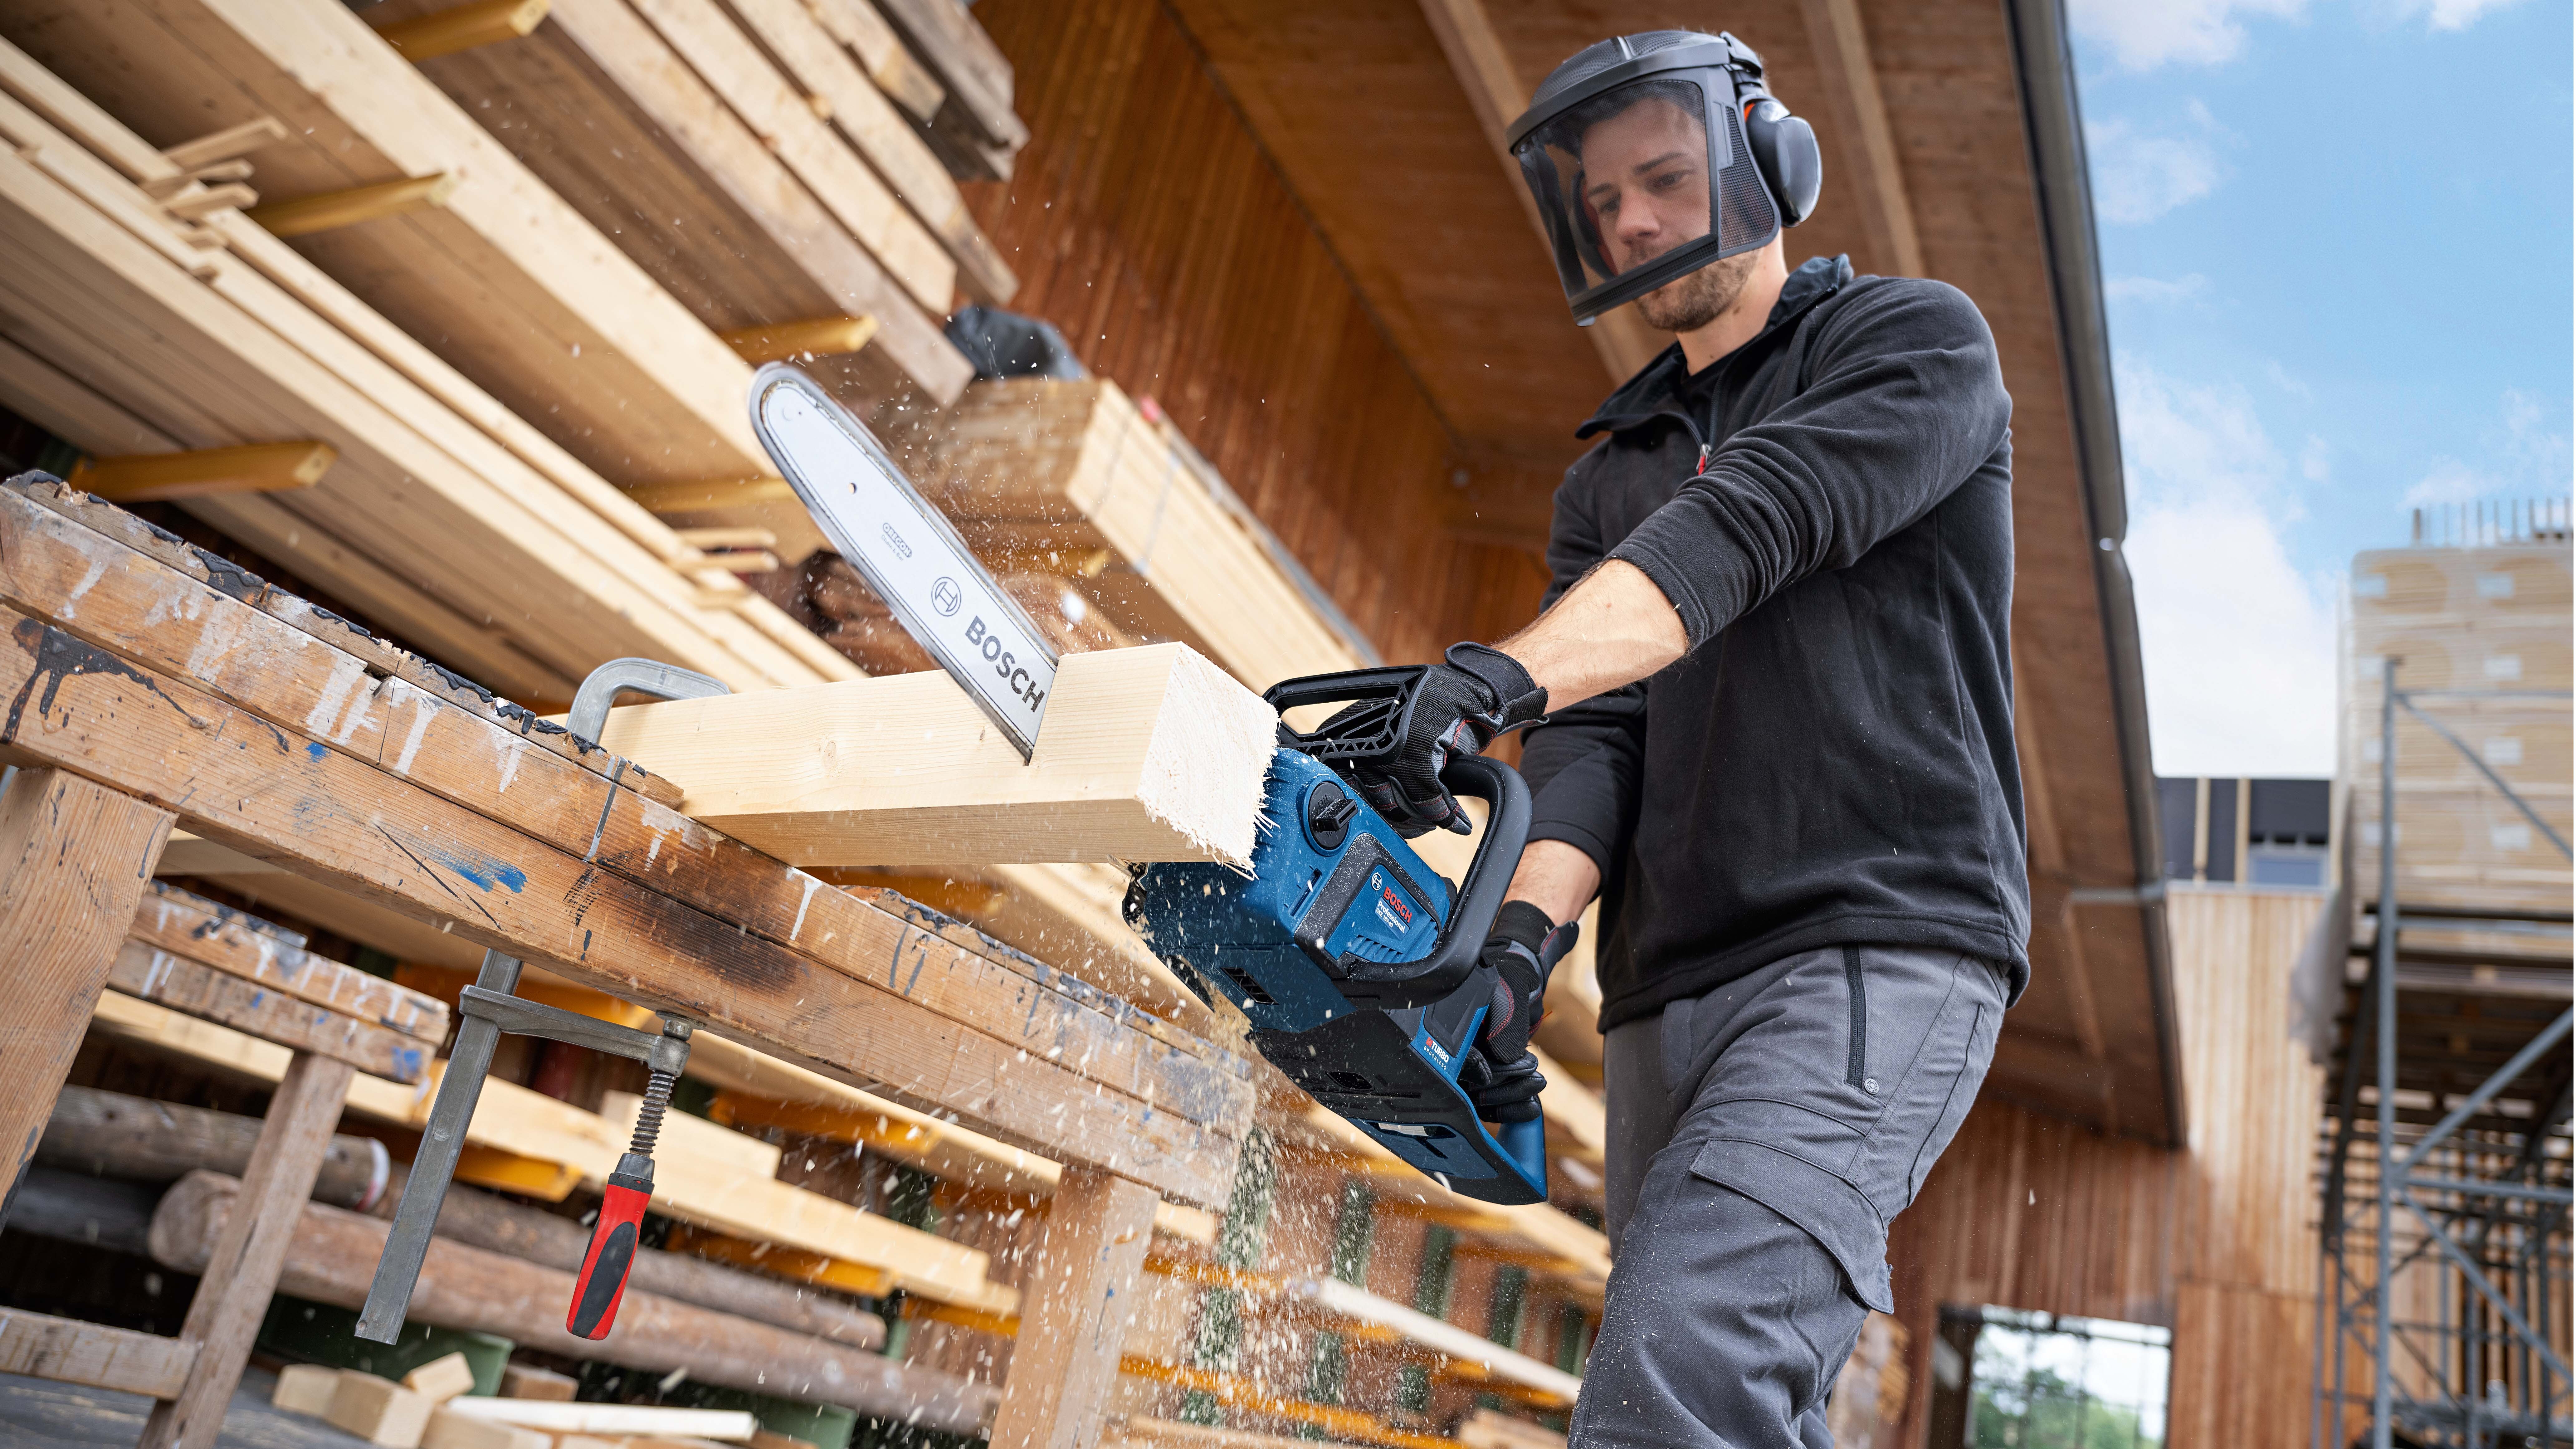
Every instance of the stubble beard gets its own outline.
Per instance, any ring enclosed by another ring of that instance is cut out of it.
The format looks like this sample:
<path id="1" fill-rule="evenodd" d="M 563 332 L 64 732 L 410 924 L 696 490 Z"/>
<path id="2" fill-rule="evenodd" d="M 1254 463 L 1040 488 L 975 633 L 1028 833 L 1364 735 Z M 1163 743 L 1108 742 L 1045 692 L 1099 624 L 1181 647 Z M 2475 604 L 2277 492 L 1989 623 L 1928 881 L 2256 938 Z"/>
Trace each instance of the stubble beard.
<path id="1" fill-rule="evenodd" d="M 1637 303 L 1640 316 L 1656 330 L 1678 333 L 1692 332 L 1710 324 L 1732 307 L 1741 295 L 1759 257 L 1758 249 L 1713 262 L 1643 296 Z"/>

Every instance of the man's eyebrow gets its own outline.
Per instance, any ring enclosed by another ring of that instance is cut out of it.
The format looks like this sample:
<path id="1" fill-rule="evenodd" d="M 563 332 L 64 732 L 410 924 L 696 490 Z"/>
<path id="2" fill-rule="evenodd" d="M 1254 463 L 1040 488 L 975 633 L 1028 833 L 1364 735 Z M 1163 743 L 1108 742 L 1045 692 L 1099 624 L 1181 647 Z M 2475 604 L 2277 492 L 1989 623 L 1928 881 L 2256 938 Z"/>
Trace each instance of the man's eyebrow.
<path id="1" fill-rule="evenodd" d="M 1678 148 L 1637 164 L 1632 169 L 1632 174 L 1642 174 L 1676 160 L 1687 160 L 1689 153 L 1682 149 Z"/>

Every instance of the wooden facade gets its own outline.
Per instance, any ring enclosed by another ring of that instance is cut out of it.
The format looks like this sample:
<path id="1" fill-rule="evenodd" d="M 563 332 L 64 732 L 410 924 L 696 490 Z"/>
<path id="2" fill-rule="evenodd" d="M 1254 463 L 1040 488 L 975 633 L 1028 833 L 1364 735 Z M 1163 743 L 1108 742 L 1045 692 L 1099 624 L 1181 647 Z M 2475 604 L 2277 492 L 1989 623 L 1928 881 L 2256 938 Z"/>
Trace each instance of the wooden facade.
<path id="1" fill-rule="evenodd" d="M 2319 925 L 2325 898 L 2313 893 L 2177 888 L 2168 901 L 2184 1035 L 2191 1146 L 2180 1153 L 2106 1135 L 1992 1098 L 1983 1099 L 1890 1238 L 1898 1305 L 1914 1344 L 1913 1391 L 1899 1445 L 1923 1442 L 1933 1385 L 1931 1349 L 1942 1306 L 1995 1306 L 2160 1325 L 2174 1330 L 2169 1449 L 2304 1442 L 2314 1338 L 2317 1258 L 2313 1158 L 2322 1106 L 2323 1072 L 2295 1032 L 2293 976 Z"/>

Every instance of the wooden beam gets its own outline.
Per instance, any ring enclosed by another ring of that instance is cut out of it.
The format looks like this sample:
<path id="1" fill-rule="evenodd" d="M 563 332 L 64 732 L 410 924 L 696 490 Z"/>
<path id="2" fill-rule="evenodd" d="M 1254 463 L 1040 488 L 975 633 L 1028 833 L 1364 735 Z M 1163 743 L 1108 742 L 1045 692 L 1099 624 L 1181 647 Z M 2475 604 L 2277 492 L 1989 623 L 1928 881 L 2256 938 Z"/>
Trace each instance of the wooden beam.
<path id="1" fill-rule="evenodd" d="M 173 194 L 162 203 L 172 215 L 188 220 L 202 220 L 213 213 L 227 209 L 255 209 L 259 197 L 251 187 L 236 183 L 225 183 L 182 194 Z"/>
<path id="2" fill-rule="evenodd" d="M 155 880 L 133 924 L 131 939 L 434 1046 L 445 1039 L 451 1014 L 443 1001 L 303 949 L 302 938 L 285 939 L 267 923 Z"/>
<path id="3" fill-rule="evenodd" d="M 175 818 L 171 813 L 60 770 L 22 771 L 0 795 L 0 958 L 10 962 L 13 1004 L 0 1018 L 0 1167 L 12 1195 L 44 1132 L 53 1104 Z"/>
<path id="4" fill-rule="evenodd" d="M 1061 662 L 1033 758 L 1024 764 L 956 683 L 934 672 L 761 693 L 633 706 L 613 711 L 601 743 L 619 753 L 650 760 L 684 789 L 684 808 L 694 819 L 791 863 L 809 865 L 1211 859 L 1248 864 L 1262 787 L 1275 746 L 1275 717 L 1261 701 L 1183 645 L 1069 654 Z"/>
<path id="5" fill-rule="evenodd" d="M 1137 1299 L 1135 1290 L 1150 1237 L 1155 1193 L 1138 1184 L 1087 1169 L 1067 1172 L 1055 1194 L 1030 1275 L 1034 1286 L 1022 1310 L 1024 1322 L 989 1440 L 994 1449 L 1088 1449 L 1099 1441 L 1103 1416 Z"/>
<path id="6" fill-rule="evenodd" d="M 209 1449 L 215 1442 L 299 1222 L 299 1211 L 307 1205 L 354 1073 L 346 1062 L 299 1050 L 275 1094 L 230 1215 L 212 1242 L 178 1340 L 196 1351 L 179 1392 L 153 1406 L 141 1435 L 140 1449 Z"/>
<path id="7" fill-rule="evenodd" d="M 1547 232 L 1521 171 L 1505 144 L 1508 126 L 1529 104 L 1530 93 L 1517 74 L 1482 0 L 1420 0 L 1421 6 L 1505 174 L 1506 185 L 1519 200 L 1544 246 Z M 1669 345 L 1670 338 L 1649 328 L 1630 305 L 1599 315 L 1584 331 L 1614 381 L 1624 382 Z"/>
<path id="8" fill-rule="evenodd" d="M 162 154 L 170 166 L 182 173 L 194 173 L 212 165 L 246 155 L 286 138 L 288 130 L 273 116 L 262 115 L 252 119 L 165 149 Z"/>
<path id="9" fill-rule="evenodd" d="M 376 33 L 405 58 L 416 63 L 489 44 L 525 37 L 542 24 L 552 0 L 476 0 L 470 3 L 380 27 Z"/>
<path id="10" fill-rule="evenodd" d="M 894 896 L 882 905 L 830 889 L 399 682 L 333 695 L 331 653 L 264 636 L 260 615 L 198 589 L 189 619 L 151 613 L 174 580 L 120 570 L 110 556 L 77 605 L 80 627 L 151 660 L 169 660 L 262 705 L 259 721 L 156 666 L 62 673 L 76 661 L 102 658 L 96 646 L 12 614 L 0 658 L 0 697 L 42 674 L 51 708 L 43 731 L 17 728 L 16 748 L 186 804 L 196 832 L 272 857 L 481 942 L 836 1075 L 860 1079 L 924 1109 L 945 1108 L 1068 1160 L 1113 1165 L 1193 1202 L 1222 1201 L 1250 1093 L 1242 1060 L 1154 1022 L 942 918 L 904 918 Z M 42 565 L 42 510 L 0 521 L 7 564 Z M 40 590 L 0 569 L 0 591 L 60 595 L 86 571 L 75 547 Z"/>
<path id="11" fill-rule="evenodd" d="M 562 1326 L 574 1275 L 441 1237 L 432 1238 L 408 1314 L 417 1323 L 498 1334 L 525 1348 L 659 1374 L 682 1368 L 696 1382 L 854 1408 L 864 1415 L 913 1420 L 929 1427 L 976 1434 L 989 1413 L 994 1391 L 932 1370 L 896 1363 L 872 1352 L 629 1288 L 615 1330 L 602 1342 L 576 1338 Z M 278 1215 L 293 1241 L 278 1280 L 278 1291 L 344 1308 L 361 1306 L 390 1227 L 380 1219 L 310 1203 Z M 205 1263 L 214 1240 L 238 1213 L 240 1188 L 229 1179 L 202 1171 L 183 1179 L 165 1195 L 153 1218 L 152 1249 L 165 1267 L 192 1273 Z"/>
<path id="12" fill-rule="evenodd" d="M 1885 275 L 1920 276 L 1925 274 L 1921 246 L 1897 148 L 1877 81 L 1857 0 L 1801 0 L 1808 36 L 1815 51 L 1833 131 L 1832 150 L 1853 179 L 1870 270 Z"/>
<path id="13" fill-rule="evenodd" d="M 0 1371 L 163 1399 L 173 1398 L 179 1391 L 197 1354 L 195 1348 L 181 1340 L 14 1309 L 0 1309 Z"/>
<path id="14" fill-rule="evenodd" d="M 244 215 L 280 238 L 297 237 L 444 206 L 462 182 L 454 173 L 439 173 L 301 197 L 248 208 Z"/>
<path id="15" fill-rule="evenodd" d="M 754 326 L 727 331 L 720 336 L 747 362 L 755 364 L 791 359 L 806 354 L 856 353 L 863 350 L 879 329 L 875 318 L 842 316 Z"/>
<path id="16" fill-rule="evenodd" d="M 928 129 L 934 141 L 950 141 L 987 164 L 990 179 L 1007 179 L 1013 154 L 1028 141 L 1028 129 L 1012 109 L 1013 79 L 1010 63 L 966 8 L 946 0 L 870 0 L 920 58 L 939 77 L 947 97 Z M 963 157 L 949 149 L 952 167 Z"/>
<path id="17" fill-rule="evenodd" d="M 73 486 L 117 504 L 185 499 L 240 492 L 270 492 L 310 487 L 319 482 L 337 458 L 337 450 L 321 441 L 261 444 L 183 452 L 82 459 L 67 479 Z"/>
<path id="18" fill-rule="evenodd" d="M 232 976 L 137 941 L 128 941 L 117 955 L 106 984 L 121 992 L 210 1020 L 395 1081 L 416 1083 L 425 1079 L 431 1045 Z"/>

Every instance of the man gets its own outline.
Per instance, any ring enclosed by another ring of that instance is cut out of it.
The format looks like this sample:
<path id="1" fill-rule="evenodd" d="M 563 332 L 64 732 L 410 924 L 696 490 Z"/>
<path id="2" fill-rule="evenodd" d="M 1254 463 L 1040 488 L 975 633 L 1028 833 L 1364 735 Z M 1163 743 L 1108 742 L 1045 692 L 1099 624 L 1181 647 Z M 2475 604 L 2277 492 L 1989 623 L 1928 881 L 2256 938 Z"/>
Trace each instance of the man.
<path id="1" fill-rule="evenodd" d="M 1483 1046 L 1479 1101 L 1497 1121 L 1534 1112 L 1537 1077 L 1525 1054 L 1556 930 L 1598 896 L 1610 1146 L 1606 1197 L 1617 1268 L 1571 1436 L 1573 1445 L 1829 1446 L 1821 1409 L 1869 1309 L 1892 1311 L 1885 1234 L 1963 1118 L 1988 1065 L 2003 1010 L 2027 982 L 2028 899 L 2007 645 L 2012 563 L 2007 399 L 1990 333 L 1970 300 L 1939 282 L 1854 276 L 1841 258 L 1786 270 L 1780 231 L 1812 208 L 1820 175 L 1812 133 L 1763 89 L 1759 58 L 1732 37 L 1661 31 L 1591 46 L 1554 72 L 1512 134 L 1579 320 L 1628 301 L 1677 344 L 1620 388 L 1580 431 L 1598 439 L 1556 493 L 1548 609 L 1502 646 L 1459 645 L 1423 681 L 1402 758 L 1358 783 L 1404 830 L 1463 826 L 1437 777 L 1442 760 L 1524 725 L 1535 824 L 1485 959 L 1507 980 Z"/>

